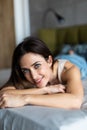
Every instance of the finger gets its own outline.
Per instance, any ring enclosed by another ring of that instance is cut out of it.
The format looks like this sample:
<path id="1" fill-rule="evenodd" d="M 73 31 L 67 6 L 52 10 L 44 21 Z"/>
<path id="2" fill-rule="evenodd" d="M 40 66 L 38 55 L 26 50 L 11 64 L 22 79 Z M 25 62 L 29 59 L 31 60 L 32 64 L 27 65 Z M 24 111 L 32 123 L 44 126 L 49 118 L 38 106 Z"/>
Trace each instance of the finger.
<path id="1" fill-rule="evenodd" d="M 65 91 L 63 90 L 65 89 L 59 88 L 59 92 L 60 92 L 64 93 Z"/>
<path id="2" fill-rule="evenodd" d="M 0 108 L 5 108 L 7 103 L 6 102 L 6 97 L 4 96 L 3 95 L 0 99 Z"/>
<path id="3" fill-rule="evenodd" d="M 3 102 L 3 99 L 4 98 L 0 97 L 0 106 Z"/>
<path id="4" fill-rule="evenodd" d="M 3 108 L 5 108 L 4 102 L 0 102 L 0 106 L 1 110 Z"/>
<path id="5" fill-rule="evenodd" d="M 0 102 L 4 101 L 4 96 L 2 94 L 0 97 Z"/>
<path id="6" fill-rule="evenodd" d="M 65 86 L 61 84 L 58 86 L 62 88 L 65 89 Z"/>

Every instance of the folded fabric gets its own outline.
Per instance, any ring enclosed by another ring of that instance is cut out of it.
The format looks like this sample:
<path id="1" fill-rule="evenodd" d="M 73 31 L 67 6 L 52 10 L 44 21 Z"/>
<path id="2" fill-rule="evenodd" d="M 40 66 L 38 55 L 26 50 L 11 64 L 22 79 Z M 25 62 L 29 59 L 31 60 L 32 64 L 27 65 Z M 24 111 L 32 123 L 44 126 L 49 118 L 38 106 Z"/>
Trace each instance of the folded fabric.
<path id="1" fill-rule="evenodd" d="M 58 55 L 54 58 L 57 59 L 66 59 L 73 63 L 74 64 L 78 67 L 79 67 L 80 71 L 81 71 L 81 75 L 82 77 L 80 78 L 84 79 L 87 78 L 87 64 L 86 60 L 82 57 L 76 54 L 68 55 L 70 54 L 60 54 L 62 55 Z"/>

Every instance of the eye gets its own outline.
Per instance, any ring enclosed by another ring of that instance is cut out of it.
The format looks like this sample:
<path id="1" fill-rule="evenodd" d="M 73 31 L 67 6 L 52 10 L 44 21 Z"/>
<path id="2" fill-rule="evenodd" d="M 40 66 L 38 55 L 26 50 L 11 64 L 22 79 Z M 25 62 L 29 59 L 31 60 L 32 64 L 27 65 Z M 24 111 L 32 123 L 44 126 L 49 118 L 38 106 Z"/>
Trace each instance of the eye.
<path id="1" fill-rule="evenodd" d="M 34 68 L 37 69 L 42 65 L 40 64 L 35 64 Z"/>
<path id="2" fill-rule="evenodd" d="M 29 69 L 22 69 L 21 71 L 25 74 L 30 72 Z"/>

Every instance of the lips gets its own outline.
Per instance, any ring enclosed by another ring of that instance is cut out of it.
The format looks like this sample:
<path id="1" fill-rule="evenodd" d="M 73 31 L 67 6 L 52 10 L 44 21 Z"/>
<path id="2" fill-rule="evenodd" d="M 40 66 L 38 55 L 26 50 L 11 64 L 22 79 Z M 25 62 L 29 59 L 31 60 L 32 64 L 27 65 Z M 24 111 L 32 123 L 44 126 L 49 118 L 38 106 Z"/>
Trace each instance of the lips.
<path id="1" fill-rule="evenodd" d="M 35 82 L 37 85 L 41 83 L 43 78 L 42 76 L 42 78 L 35 80 Z"/>

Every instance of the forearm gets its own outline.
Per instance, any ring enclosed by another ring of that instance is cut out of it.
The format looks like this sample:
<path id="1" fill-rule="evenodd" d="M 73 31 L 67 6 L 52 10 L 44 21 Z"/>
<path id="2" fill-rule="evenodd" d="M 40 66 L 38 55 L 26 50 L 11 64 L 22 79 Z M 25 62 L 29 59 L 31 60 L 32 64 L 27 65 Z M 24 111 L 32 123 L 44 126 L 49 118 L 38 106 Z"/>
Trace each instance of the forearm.
<path id="1" fill-rule="evenodd" d="M 22 89 L 17 89 L 13 86 L 10 86 L 6 88 L 4 88 L 0 91 L 3 93 L 17 94 L 46 94 L 59 93 L 59 92 L 64 93 L 65 92 L 65 88 L 64 85 L 59 84 L 57 85 L 51 85 L 46 87 L 38 88 Z"/>
<path id="2" fill-rule="evenodd" d="M 33 105 L 45 106 L 49 107 L 62 108 L 71 109 L 80 108 L 82 102 L 82 98 L 72 94 L 66 93 L 50 94 L 50 95 L 34 94 L 24 94 L 24 91 L 23 94 L 20 94 L 16 93 L 16 90 L 14 90 L 15 92 L 14 94 L 10 93 L 6 93 L 2 94 L 2 92 L 0 96 L 1 99 L 0 104 L 0 108 L 14 107 L 18 107 L 30 104 Z"/>
<path id="3" fill-rule="evenodd" d="M 14 89 L 10 87 L 9 88 L 1 90 L 1 93 L 5 93 L 16 94 L 47 94 L 47 91 L 45 87 L 41 88 L 37 88 L 25 89 Z"/>
<path id="4" fill-rule="evenodd" d="M 25 104 L 29 104 L 43 106 L 53 107 L 62 108 L 71 109 L 80 108 L 82 101 L 82 99 L 72 94 L 64 93 L 65 94 L 60 93 L 58 94 L 44 95 L 26 95 L 25 98 Z"/>

